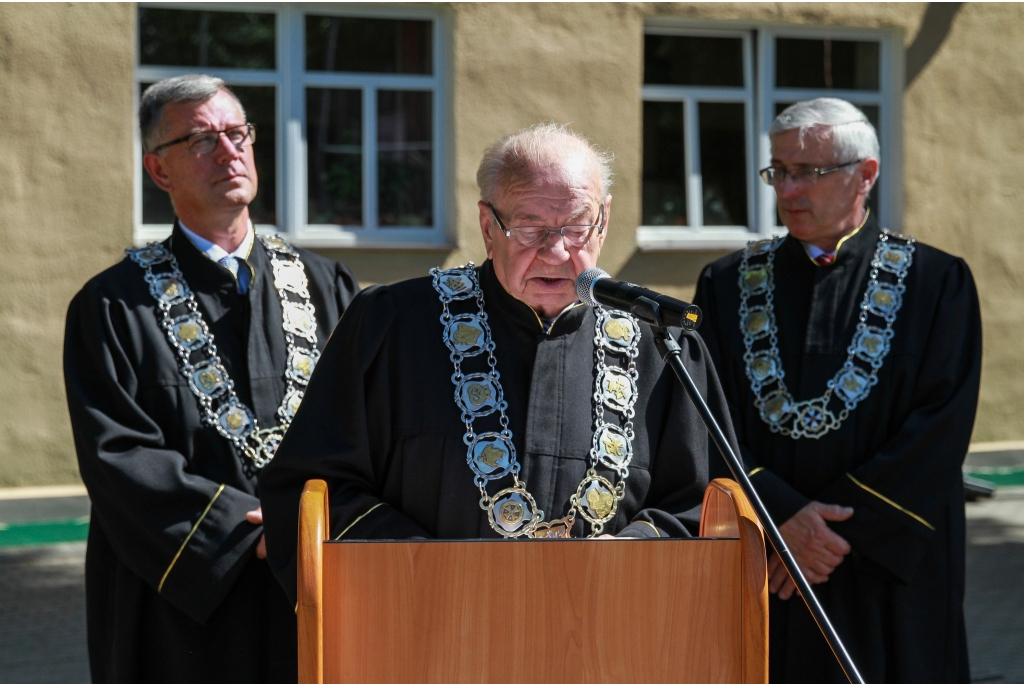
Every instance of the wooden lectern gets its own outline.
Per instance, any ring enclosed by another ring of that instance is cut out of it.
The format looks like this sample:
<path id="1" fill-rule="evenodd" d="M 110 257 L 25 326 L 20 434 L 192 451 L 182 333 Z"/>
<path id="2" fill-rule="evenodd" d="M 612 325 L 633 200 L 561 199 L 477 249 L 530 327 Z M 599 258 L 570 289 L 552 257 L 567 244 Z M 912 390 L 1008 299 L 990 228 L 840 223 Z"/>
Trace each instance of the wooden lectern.
<path id="1" fill-rule="evenodd" d="M 768 596 L 765 546 L 762 531 L 751 506 L 735 481 L 717 478 L 706 488 L 699 539 L 605 540 L 330 541 L 326 483 L 311 479 L 301 495 L 298 551 L 298 629 L 299 683 L 346 682 L 768 682 Z"/>

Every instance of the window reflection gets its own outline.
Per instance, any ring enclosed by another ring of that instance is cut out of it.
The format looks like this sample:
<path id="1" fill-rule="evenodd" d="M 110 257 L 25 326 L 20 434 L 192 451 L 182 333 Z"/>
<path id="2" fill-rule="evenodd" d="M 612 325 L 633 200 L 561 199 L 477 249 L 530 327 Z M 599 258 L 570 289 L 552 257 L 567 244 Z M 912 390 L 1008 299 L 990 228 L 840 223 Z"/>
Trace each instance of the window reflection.
<path id="1" fill-rule="evenodd" d="M 429 226 L 433 224 L 432 191 L 433 138 L 432 133 L 432 92 L 426 91 L 379 90 L 378 95 L 377 141 L 378 145 L 378 226 Z"/>
<path id="2" fill-rule="evenodd" d="M 699 103 L 698 109 L 701 168 L 703 191 L 703 224 L 709 226 L 744 226 L 748 225 L 747 176 L 745 158 L 746 144 L 744 103 Z"/>
<path id="3" fill-rule="evenodd" d="M 686 183 L 684 153 L 683 104 L 678 102 L 666 102 L 644 101 L 643 106 L 643 195 L 642 206 L 643 224 L 651 226 L 668 225 L 687 226 Z"/>
<path id="4" fill-rule="evenodd" d="M 203 11 L 139 7 L 140 63 L 144 65 L 225 67 L 249 69 L 276 69 L 276 28 L 275 15 L 271 13 Z"/>
<path id="5" fill-rule="evenodd" d="M 644 82 L 650 84 L 696 86 L 744 86 L 742 38 L 657 35 L 647 34 L 644 41 L 645 65 Z"/>
<path id="6" fill-rule="evenodd" d="M 308 222 L 312 224 L 332 224 L 359 226 L 363 224 L 362 194 L 363 178 L 362 111 L 362 90 L 308 88 L 306 92 L 307 122 L 308 208 Z"/>
<path id="7" fill-rule="evenodd" d="M 433 73 L 432 54 L 432 22 L 428 20 L 401 20 L 307 15 L 305 20 L 306 34 L 306 69 L 312 71 L 329 71 L 416 74 L 429 74 Z"/>
<path id="8" fill-rule="evenodd" d="M 780 88 L 879 90 L 879 75 L 880 43 L 873 41 L 862 41 L 814 39 L 778 38 L 776 42 L 776 86 Z"/>

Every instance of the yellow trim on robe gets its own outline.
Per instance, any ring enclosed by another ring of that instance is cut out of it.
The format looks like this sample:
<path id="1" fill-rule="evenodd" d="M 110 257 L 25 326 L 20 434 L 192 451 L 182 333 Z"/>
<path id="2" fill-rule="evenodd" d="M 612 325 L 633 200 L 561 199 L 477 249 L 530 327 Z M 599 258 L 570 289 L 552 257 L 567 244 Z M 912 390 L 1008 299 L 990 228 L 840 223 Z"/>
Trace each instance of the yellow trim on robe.
<path id="1" fill-rule="evenodd" d="M 647 521 L 641 520 L 640 521 L 636 521 L 636 523 L 640 523 L 645 524 L 651 527 L 655 532 L 657 536 L 657 537 L 661 538 L 660 532 L 656 527 L 655 525 Z"/>
<path id="2" fill-rule="evenodd" d="M 384 502 L 379 502 L 368 510 L 363 514 L 358 517 L 343 530 L 334 540 L 338 540 L 342 538 L 349 530 L 361 520 L 377 508 L 384 505 Z"/>
<path id="3" fill-rule="evenodd" d="M 929 523 L 925 519 L 910 511 L 873 489 L 867 486 L 862 483 L 849 473 L 846 473 L 847 477 L 862 489 L 874 495 L 888 504 L 911 517 L 931 530 L 935 531 L 935 527 Z"/>
<path id="4" fill-rule="evenodd" d="M 747 474 L 748 478 L 753 476 L 763 470 L 765 470 L 765 467 L 761 466 L 752 470 Z"/>
<path id="5" fill-rule="evenodd" d="M 871 211 L 868 207 L 865 211 L 865 215 L 862 221 L 853 231 L 842 238 L 838 242 L 834 253 L 837 257 L 840 249 L 844 243 L 858 233 L 866 224 Z M 811 255 L 805 244 L 801 240 L 801 244 L 808 258 L 817 266 L 821 266 Z"/>
<path id="6" fill-rule="evenodd" d="M 209 512 L 213 505 L 225 488 L 225 484 L 221 484 L 217 491 L 208 504 L 200 517 L 194 525 L 164 573 L 158 586 L 158 594 L 162 592 L 162 588 L 169 574 L 196 531 Z"/>

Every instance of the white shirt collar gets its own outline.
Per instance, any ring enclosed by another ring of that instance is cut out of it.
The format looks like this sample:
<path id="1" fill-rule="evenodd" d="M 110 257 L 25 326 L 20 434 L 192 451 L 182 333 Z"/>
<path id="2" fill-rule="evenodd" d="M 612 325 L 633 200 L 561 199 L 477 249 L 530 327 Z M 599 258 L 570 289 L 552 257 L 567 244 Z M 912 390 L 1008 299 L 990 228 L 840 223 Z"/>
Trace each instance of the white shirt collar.
<path id="1" fill-rule="evenodd" d="M 222 247 L 197 234 L 184 225 L 179 219 L 178 223 L 185 234 L 196 247 L 213 261 L 218 262 L 226 256 L 232 256 L 243 261 L 247 260 L 253 244 L 255 236 L 251 220 L 248 224 L 246 236 L 236 250 L 230 253 L 226 252 Z"/>

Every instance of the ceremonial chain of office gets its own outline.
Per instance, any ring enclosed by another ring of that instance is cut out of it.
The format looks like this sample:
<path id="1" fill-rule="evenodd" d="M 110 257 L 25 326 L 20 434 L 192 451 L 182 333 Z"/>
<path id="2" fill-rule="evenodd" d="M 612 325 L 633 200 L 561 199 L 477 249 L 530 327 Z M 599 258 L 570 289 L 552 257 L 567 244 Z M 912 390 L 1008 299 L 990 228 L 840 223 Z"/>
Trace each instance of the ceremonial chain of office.
<path id="1" fill-rule="evenodd" d="M 745 249 L 739 271 L 740 309 L 740 329 L 744 339 L 746 374 L 756 397 L 755 406 L 772 431 L 796 439 L 807 437 L 816 439 L 839 427 L 878 381 L 877 375 L 889 350 L 894 333 L 892 327 L 902 303 L 905 290 L 904 280 L 913 261 L 914 239 L 882 230 L 872 261 L 869 280 L 860 308 L 859 320 L 844 364 L 828 383 L 825 393 L 820 397 L 803 401 L 795 401 L 786 385 L 778 345 L 778 329 L 773 305 L 774 295 L 773 264 L 775 253 L 785 238 L 770 239 L 749 243 Z M 844 406 L 837 414 L 828 408 L 833 396 Z M 755 342 L 768 338 L 768 349 L 754 350 Z M 750 305 L 750 298 L 764 297 L 764 304 Z M 765 262 L 751 262 L 765 255 Z M 889 275 L 886 281 L 879 280 L 882 274 Z"/>
<path id="2" fill-rule="evenodd" d="M 634 437 L 633 421 L 638 375 L 635 362 L 641 333 L 637 320 L 628 314 L 612 313 L 596 307 L 595 342 L 594 430 L 589 469 L 572 497 L 568 515 L 545 523 L 544 513 L 519 477 L 520 470 L 506 412 L 507 406 L 496 366 L 495 347 L 488 321 L 483 294 L 474 265 L 470 264 L 448 270 L 432 269 L 433 285 L 439 294 L 443 307 L 443 338 L 454 366 L 455 401 L 460 409 L 466 429 L 467 461 L 481 494 L 480 507 L 486 511 L 492 528 L 505 538 L 524 536 L 566 538 L 570 535 L 577 513 L 591 525 L 591 537 L 601 534 L 605 524 L 615 516 L 619 502 L 623 499 Z M 474 428 L 474 420 L 496 412 L 499 416 L 500 431 L 477 434 Z M 487 353 L 487 372 L 464 374 L 462 368 L 463 359 Z M 449 304 L 473 298 L 477 301 L 477 313 L 452 314 Z M 492 496 L 487 493 L 487 483 L 511 476 L 512 484 Z M 609 353 L 623 357 L 625 368 L 607 365 L 606 358 Z M 622 426 L 606 421 L 606 409 L 621 414 Z M 614 472 L 615 483 L 597 473 L 598 465 Z"/>
<path id="3" fill-rule="evenodd" d="M 303 392 L 318 360 L 315 310 L 310 301 L 304 266 L 295 250 L 277 236 L 257 236 L 269 253 L 274 276 L 274 285 L 281 300 L 283 328 L 287 347 L 285 396 L 277 412 L 280 425 L 260 430 L 255 413 L 238 398 L 231 380 L 219 356 L 213 335 L 199 310 L 192 290 L 186 282 L 171 251 L 161 243 L 152 243 L 142 248 L 125 250 L 128 257 L 145 269 L 145 279 L 162 315 L 161 324 L 180 360 L 180 370 L 198 401 L 206 423 L 212 426 L 259 469 L 272 459 L 302 400 Z M 185 308 L 185 312 L 172 317 L 171 310 L 175 307 Z M 157 272 L 154 267 L 165 263 L 167 268 Z M 304 340 L 304 345 L 297 345 L 297 338 Z"/>

